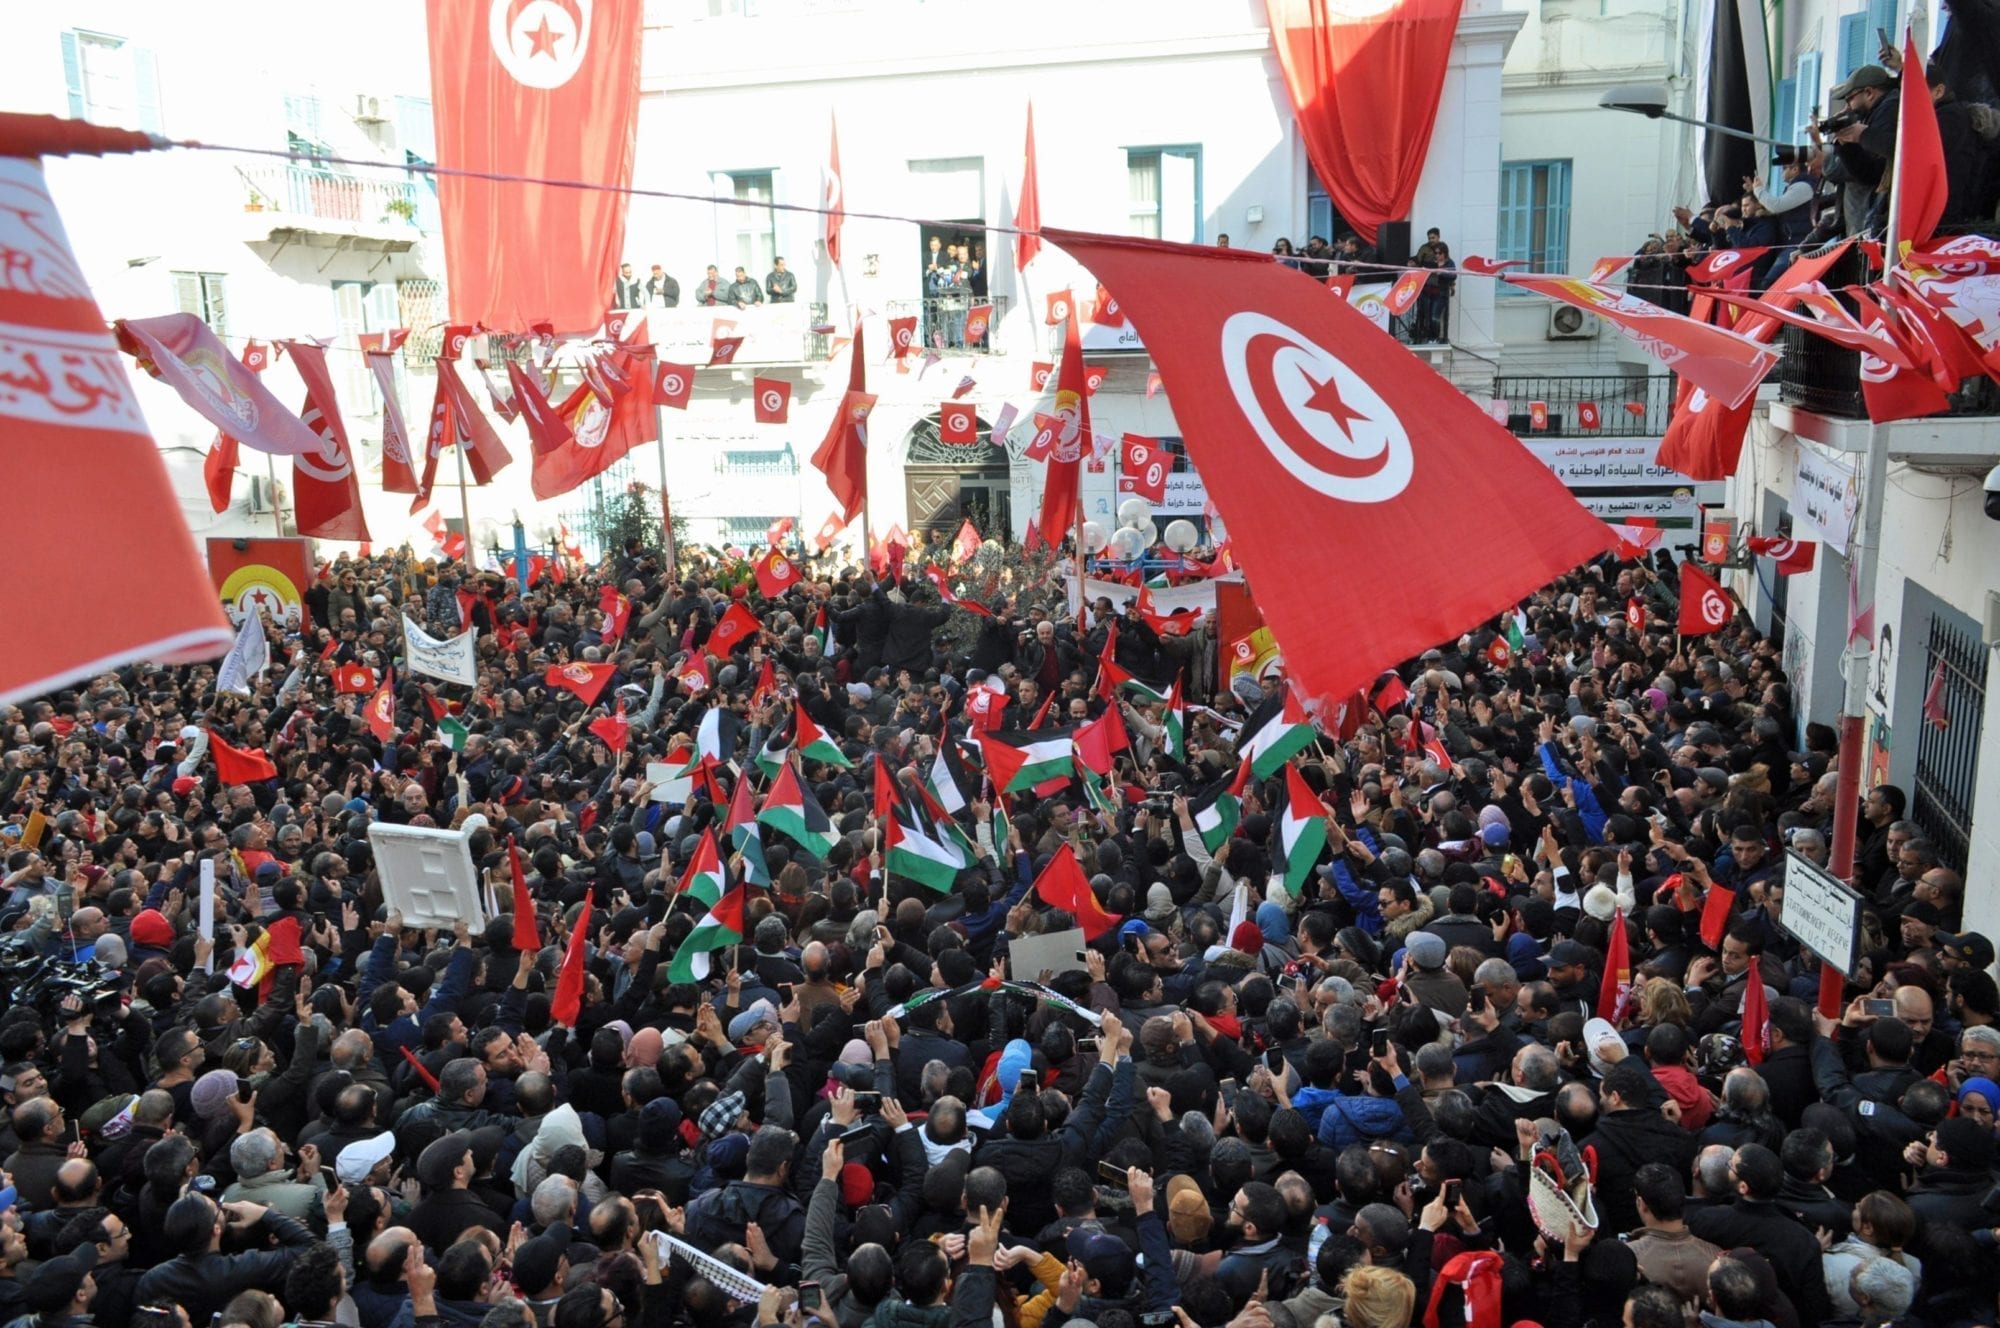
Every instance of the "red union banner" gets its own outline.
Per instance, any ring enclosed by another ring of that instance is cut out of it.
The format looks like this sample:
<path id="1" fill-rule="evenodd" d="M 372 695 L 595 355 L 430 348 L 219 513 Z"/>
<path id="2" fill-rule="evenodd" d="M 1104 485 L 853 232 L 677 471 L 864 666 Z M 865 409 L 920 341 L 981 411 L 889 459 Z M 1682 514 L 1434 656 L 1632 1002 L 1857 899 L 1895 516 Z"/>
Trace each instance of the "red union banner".
<path id="1" fill-rule="evenodd" d="M 580 188 L 444 175 L 438 177 L 452 322 L 521 331 L 542 320 L 567 333 L 594 330 L 602 320 L 622 250 L 635 152 L 642 7 L 627 0 L 429 0 L 428 33 L 439 168 L 609 187 Z"/>
<path id="2" fill-rule="evenodd" d="M 1328 0 L 1265 0 L 1269 28 L 1310 162 L 1341 216 L 1372 244 L 1380 223 L 1408 217 L 1428 150 L 1461 8 L 1461 0 L 1373 0 L 1365 4 Z"/>

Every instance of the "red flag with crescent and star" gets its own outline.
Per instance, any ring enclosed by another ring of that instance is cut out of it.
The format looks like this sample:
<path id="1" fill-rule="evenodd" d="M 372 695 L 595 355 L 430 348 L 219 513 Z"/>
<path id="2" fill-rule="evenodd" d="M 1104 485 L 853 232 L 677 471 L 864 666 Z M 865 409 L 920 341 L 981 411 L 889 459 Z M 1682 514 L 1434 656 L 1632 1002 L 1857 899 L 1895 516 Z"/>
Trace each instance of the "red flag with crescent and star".
<path id="1" fill-rule="evenodd" d="M 448 172 L 437 177 L 453 321 L 514 330 L 544 321 L 565 332 L 593 330 L 600 324 L 622 255 L 634 162 L 640 86 L 641 6 L 589 0 L 494 0 L 483 4 L 430 0 L 427 22 L 438 166 Z"/>
<path id="2" fill-rule="evenodd" d="M 1724 628 L 1733 617 L 1733 609 L 1727 594 L 1721 585 L 1689 561 L 1680 563 L 1680 607 L 1678 629 L 1681 634 L 1691 636 L 1711 634 Z"/>
<path id="3" fill-rule="evenodd" d="M 866 371 L 862 324 L 857 321 L 852 342 L 849 385 L 819 446 L 810 461 L 826 478 L 827 486 L 839 507 L 843 526 L 859 515 L 866 502 L 867 489 L 866 458 L 867 421 L 876 399 L 866 391 Z"/>
<path id="4" fill-rule="evenodd" d="M 311 341 L 288 341 L 282 343 L 306 387 L 306 400 L 300 417 L 322 442 L 318 452 L 293 456 L 293 477 L 296 527 L 301 535 L 344 541 L 367 541 L 370 537 L 361 504 L 358 479 L 344 421 L 341 416 L 323 348 Z"/>
<path id="5" fill-rule="evenodd" d="M 1812 570 L 1816 560 L 1817 542 L 1797 540 L 1789 537 L 1748 536 L 1745 542 L 1747 550 L 1752 554 L 1772 558 L 1780 575 L 1789 575 Z"/>
<path id="6" fill-rule="evenodd" d="M 828 160 L 822 184 L 823 238 L 829 260 L 838 268 L 841 260 L 841 235 L 844 224 L 844 180 L 841 169 L 837 122 L 830 113 L 830 143 Z"/>
<path id="7" fill-rule="evenodd" d="M 1300 696 L 1329 713 L 1392 665 L 1512 608 L 1523 595 L 1611 547 L 1611 534 L 1506 429 L 1346 302 L 1327 299 L 1320 283 L 1261 254 L 1051 230 L 1045 235 L 1111 289 L 1167 379 L 1177 385 L 1176 412 L 1191 458 L 1232 535 L 1232 555 L 1258 589 L 1258 606 L 1283 650 Z M 1472 521 L 1478 530 L 1476 559 L 1420 561 L 1399 582 L 1399 613 L 1380 613 L 1371 566 L 1412 525 L 1442 520 Z"/>

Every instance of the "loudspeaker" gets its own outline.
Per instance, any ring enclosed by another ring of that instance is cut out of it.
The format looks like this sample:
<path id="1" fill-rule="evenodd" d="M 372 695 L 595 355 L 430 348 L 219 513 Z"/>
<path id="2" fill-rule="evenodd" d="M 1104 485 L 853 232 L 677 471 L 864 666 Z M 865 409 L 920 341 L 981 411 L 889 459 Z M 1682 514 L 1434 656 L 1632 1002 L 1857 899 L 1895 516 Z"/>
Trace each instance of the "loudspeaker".
<path id="1" fill-rule="evenodd" d="M 1376 245 L 1379 263 L 1391 266 L 1408 266 L 1411 255 L 1411 223 L 1407 220 L 1380 223 Z"/>

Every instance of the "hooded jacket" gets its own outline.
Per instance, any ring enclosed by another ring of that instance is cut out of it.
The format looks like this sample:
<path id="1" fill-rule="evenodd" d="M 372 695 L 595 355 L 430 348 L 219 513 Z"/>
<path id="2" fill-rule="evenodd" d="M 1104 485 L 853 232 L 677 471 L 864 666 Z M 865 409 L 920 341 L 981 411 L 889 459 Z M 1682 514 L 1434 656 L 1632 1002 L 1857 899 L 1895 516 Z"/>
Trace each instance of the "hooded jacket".
<path id="1" fill-rule="evenodd" d="M 1325 1105 L 1318 1128 L 1318 1139 L 1326 1147 L 1337 1150 L 1356 1143 L 1364 1144 L 1391 1139 L 1406 1143 L 1415 1141 L 1400 1107 L 1394 1099 L 1336 1093 Z"/>
<path id="2" fill-rule="evenodd" d="M 1655 1110 L 1633 1107 L 1600 1114 L 1595 1131 L 1583 1141 L 1583 1146 L 1596 1148 L 1598 1167 L 1595 1185 L 1596 1204 L 1601 1217 L 1600 1229 L 1610 1233 L 1627 1232 L 1640 1226 L 1631 1178 L 1642 1165 L 1657 1161 L 1672 1167 L 1677 1174 L 1688 1174 L 1697 1149 L 1693 1137 Z"/>

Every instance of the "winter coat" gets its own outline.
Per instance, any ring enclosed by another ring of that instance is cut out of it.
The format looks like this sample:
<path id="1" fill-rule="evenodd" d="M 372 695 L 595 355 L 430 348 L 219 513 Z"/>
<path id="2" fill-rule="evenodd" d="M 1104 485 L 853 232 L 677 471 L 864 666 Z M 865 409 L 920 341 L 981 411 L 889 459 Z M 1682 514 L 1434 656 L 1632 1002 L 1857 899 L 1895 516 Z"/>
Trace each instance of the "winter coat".
<path id="1" fill-rule="evenodd" d="M 1661 1162 L 1673 1168 L 1677 1174 L 1687 1174 L 1697 1152 L 1693 1137 L 1655 1110 L 1632 1107 L 1601 1114 L 1594 1132 L 1583 1141 L 1585 1147 L 1596 1147 L 1598 1165 L 1595 1192 L 1602 1230 L 1609 1233 L 1629 1232 L 1640 1224 L 1631 1179 L 1638 1169 L 1649 1162 Z"/>
<path id="2" fill-rule="evenodd" d="M 1336 1094 L 1325 1106 L 1318 1129 L 1318 1139 L 1326 1147 L 1337 1150 L 1356 1143 L 1366 1144 L 1391 1139 L 1406 1143 L 1414 1142 L 1414 1137 L 1397 1103 L 1389 1098 Z"/>

